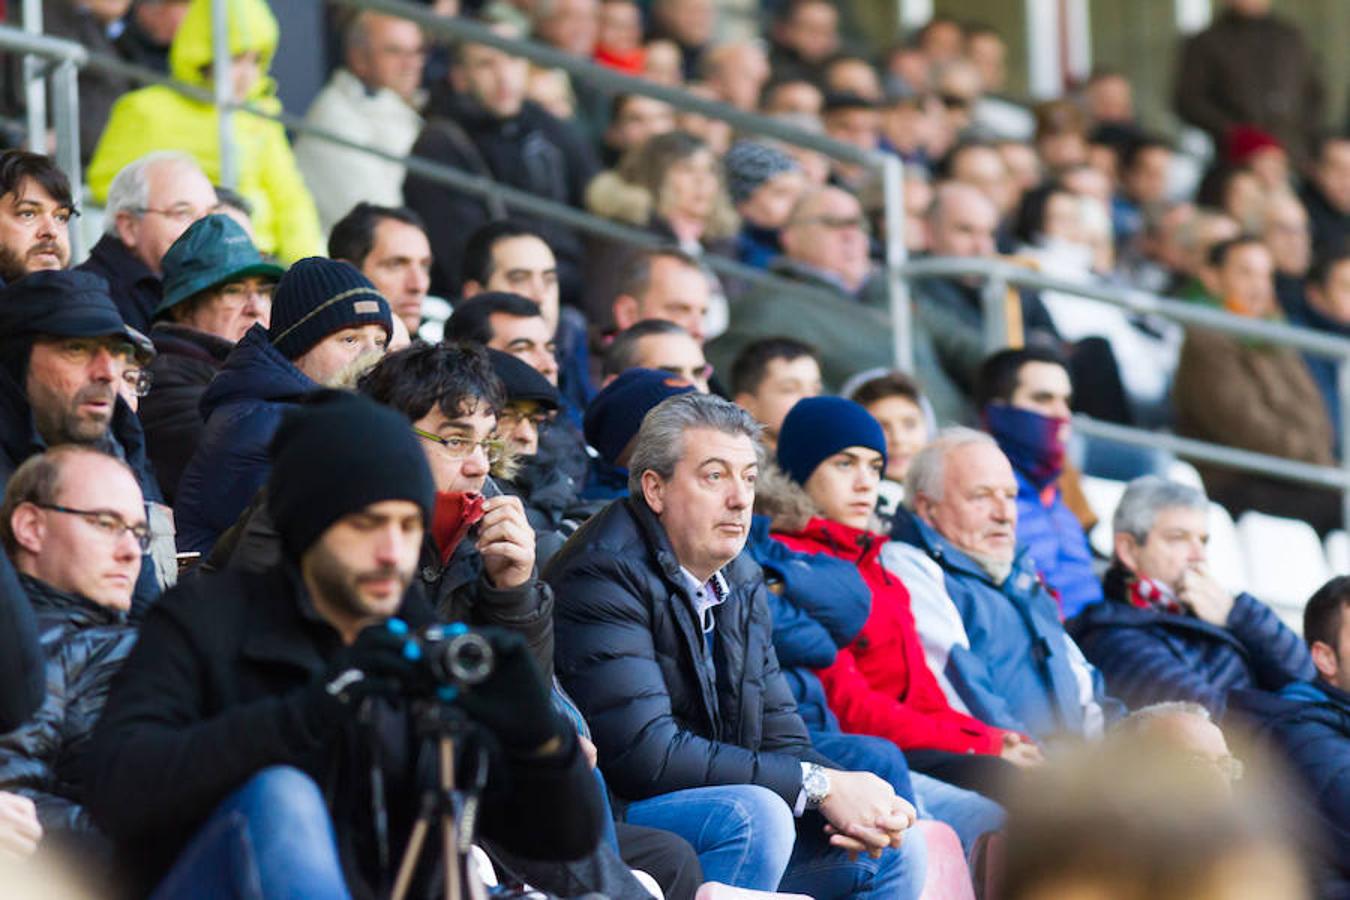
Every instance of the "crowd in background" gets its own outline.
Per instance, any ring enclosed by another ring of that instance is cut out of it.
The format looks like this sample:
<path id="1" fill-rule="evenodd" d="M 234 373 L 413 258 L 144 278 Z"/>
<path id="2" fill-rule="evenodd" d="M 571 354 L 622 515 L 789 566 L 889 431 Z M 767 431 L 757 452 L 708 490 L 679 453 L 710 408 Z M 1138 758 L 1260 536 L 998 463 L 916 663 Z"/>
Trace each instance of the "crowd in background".
<path id="1" fill-rule="evenodd" d="M 1335 362 L 1263 340 L 1142 315 L 1062 290 L 1008 291 L 1009 348 L 990 353 L 979 277 L 926 278 L 912 284 L 914 371 L 896 371 L 884 255 L 886 216 L 878 173 L 640 95 L 607 92 L 484 43 L 433 41 L 412 21 L 335 5 L 328 18 L 338 62 L 304 119 L 376 155 L 240 110 L 232 119 L 238 182 L 224 187 L 213 105 L 90 67 L 79 78 L 84 199 L 48 153 L 0 150 L 0 851 L 17 877 L 107 896 L 195 896 L 253 886 L 265 896 L 387 896 L 435 775 L 420 732 L 438 696 L 484 735 L 465 744 L 482 860 L 467 876 L 559 896 L 1060 897 L 1350 897 L 1350 578 L 1336 577 L 1307 601 L 1300 635 L 1259 597 L 1228 591 L 1208 561 L 1209 503 L 1307 521 L 1322 535 L 1344 526 L 1341 493 L 1074 435 L 1074 412 L 1322 466 L 1340 459 L 1341 389 Z M 1304 38 L 1263 0 L 1224 0 L 1210 26 L 1179 44 L 1174 108 L 1214 149 L 1202 160 L 1139 120 L 1125 75 L 1104 66 L 1061 98 L 1027 105 L 1006 95 L 1006 42 L 996 29 L 937 16 L 878 55 L 855 48 L 831 0 L 766 3 L 760 37 L 723 41 L 713 0 L 436 0 L 430 10 L 904 161 L 903 241 L 914 256 L 1010 261 L 1064 281 L 1173 296 L 1219 313 L 1350 337 L 1350 122 L 1332 128 L 1321 71 Z M 209 0 L 45 0 L 45 30 L 209 89 L 213 70 Z M 230 0 L 229 80 L 235 99 L 275 114 L 278 22 L 264 0 Z M 400 159 L 411 155 L 639 230 L 661 246 L 645 249 L 455 188 Z M 442 653 L 464 629 L 471 625 L 492 671 L 474 685 Z M 1130 482 L 1116 509 L 1093 509 L 1080 489 L 1082 473 Z M 801 291 L 716 275 L 717 257 L 777 275 Z M 101 208 L 102 231 L 85 260 L 71 260 L 70 233 Z M 447 871 L 424 861 L 403 872 L 416 895 L 438 892 Z M 1110 554 L 1096 553 L 1085 535 L 1099 518 L 1111 521 Z M 20 117 L 22 79 L 6 78 L 0 112 Z"/>

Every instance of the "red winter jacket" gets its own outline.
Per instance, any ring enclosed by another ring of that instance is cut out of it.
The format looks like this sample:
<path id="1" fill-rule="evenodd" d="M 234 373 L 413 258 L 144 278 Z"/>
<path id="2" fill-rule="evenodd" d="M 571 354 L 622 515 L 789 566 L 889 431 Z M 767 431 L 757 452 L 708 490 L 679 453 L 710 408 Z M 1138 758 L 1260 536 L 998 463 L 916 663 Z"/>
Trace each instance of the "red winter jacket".
<path id="1" fill-rule="evenodd" d="M 933 749 L 953 752 L 1000 753 L 1005 732 L 953 709 L 927 666 L 910 606 L 910 596 L 904 584 L 881 564 L 879 556 L 885 537 L 816 517 L 800 532 L 772 535 L 793 550 L 810 554 L 822 553 L 854 563 L 873 594 L 871 612 L 862 631 L 849 646 L 840 651 L 831 667 L 818 671 L 831 709 L 835 712 L 844 731 L 885 737 L 903 749 Z"/>

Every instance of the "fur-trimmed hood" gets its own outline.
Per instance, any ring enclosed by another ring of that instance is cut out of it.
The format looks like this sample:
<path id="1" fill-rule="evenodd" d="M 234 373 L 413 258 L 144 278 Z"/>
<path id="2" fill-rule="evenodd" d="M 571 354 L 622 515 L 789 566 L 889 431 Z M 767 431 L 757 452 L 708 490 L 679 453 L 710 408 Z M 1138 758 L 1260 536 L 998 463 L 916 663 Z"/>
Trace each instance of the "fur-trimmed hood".
<path id="1" fill-rule="evenodd" d="M 762 466 L 756 485 L 754 512 L 769 518 L 771 531 L 793 533 L 803 530 L 811 519 L 821 513 L 803 488 L 797 484 L 772 462 L 767 462 Z"/>
<path id="2" fill-rule="evenodd" d="M 651 193 L 641 186 L 625 180 L 613 169 L 601 172 L 592 179 L 585 191 L 585 205 L 589 211 L 601 217 L 645 228 L 653 217 L 654 199 Z"/>

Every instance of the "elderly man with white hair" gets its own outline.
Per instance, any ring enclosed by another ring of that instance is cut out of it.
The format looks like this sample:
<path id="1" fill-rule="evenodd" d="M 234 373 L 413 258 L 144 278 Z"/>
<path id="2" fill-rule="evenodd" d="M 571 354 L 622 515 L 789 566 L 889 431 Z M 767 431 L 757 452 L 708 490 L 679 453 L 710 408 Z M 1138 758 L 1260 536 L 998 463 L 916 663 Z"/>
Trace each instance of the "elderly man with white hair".
<path id="1" fill-rule="evenodd" d="M 193 158 L 180 151 L 169 150 L 152 152 L 122 167 L 107 190 L 105 233 L 90 251 L 89 259 L 76 268 L 104 278 L 109 284 L 110 293 L 126 325 L 148 334 L 154 314 L 162 300 L 162 259 L 167 250 L 190 225 L 216 209 L 218 200 L 214 187 Z"/>
<path id="2" fill-rule="evenodd" d="M 1101 670 L 1112 693 L 1133 707 L 1165 701 L 1190 701 L 1222 715 L 1230 690 L 1239 689 L 1279 690 L 1289 682 L 1311 678 L 1314 670 L 1304 642 L 1267 606 L 1248 594 L 1230 595 L 1210 573 L 1207 558 L 1209 501 L 1199 489 L 1148 475 L 1131 482 L 1114 514 L 1114 556 L 1104 580 L 1105 601 L 1086 608 L 1067 626 L 1089 659 Z"/>
<path id="3" fill-rule="evenodd" d="M 883 564 L 902 579 L 910 592 L 912 607 L 927 661 L 954 705 L 984 722 L 1043 741 L 1061 735 L 1097 738 L 1120 704 L 1106 696 L 1100 674 L 1090 665 L 1059 621 L 1057 604 L 1029 555 L 1015 543 L 1018 485 L 1010 464 L 990 435 L 959 427 L 945 430 L 913 459 L 906 480 L 906 509 L 898 513 L 892 533 L 896 540 L 882 549 Z"/>

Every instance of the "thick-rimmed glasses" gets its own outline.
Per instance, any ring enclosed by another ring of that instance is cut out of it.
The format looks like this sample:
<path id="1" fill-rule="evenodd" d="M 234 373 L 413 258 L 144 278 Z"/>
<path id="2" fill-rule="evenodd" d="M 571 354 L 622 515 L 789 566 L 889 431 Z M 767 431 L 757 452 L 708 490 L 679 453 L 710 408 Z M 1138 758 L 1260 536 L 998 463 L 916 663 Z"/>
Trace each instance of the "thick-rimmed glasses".
<path id="1" fill-rule="evenodd" d="M 495 464 L 502 459 L 504 452 L 504 443 L 500 438 L 494 437 L 479 441 L 457 436 L 445 437 L 413 427 L 414 434 L 426 440 L 440 444 L 449 456 L 454 459 L 466 459 L 472 455 L 476 449 L 482 449 L 489 464 Z"/>
<path id="2" fill-rule="evenodd" d="M 79 516 L 96 529 L 116 541 L 125 532 L 131 533 L 142 552 L 148 551 L 152 542 L 153 534 L 148 524 L 142 523 L 134 525 L 128 524 L 120 514 L 110 510 L 87 510 L 72 508 L 60 505 L 39 503 L 32 503 L 38 508 L 65 514 Z"/>

